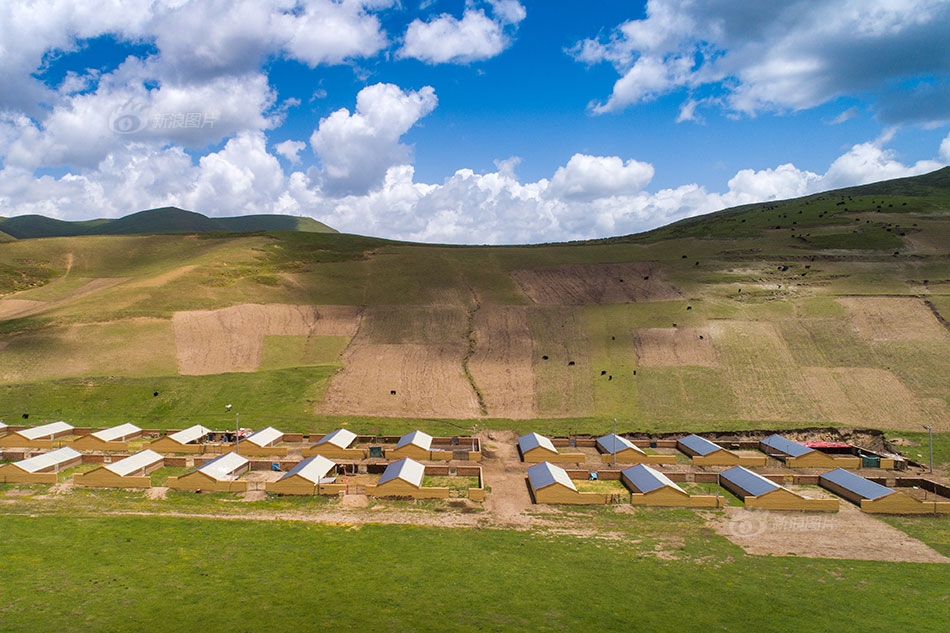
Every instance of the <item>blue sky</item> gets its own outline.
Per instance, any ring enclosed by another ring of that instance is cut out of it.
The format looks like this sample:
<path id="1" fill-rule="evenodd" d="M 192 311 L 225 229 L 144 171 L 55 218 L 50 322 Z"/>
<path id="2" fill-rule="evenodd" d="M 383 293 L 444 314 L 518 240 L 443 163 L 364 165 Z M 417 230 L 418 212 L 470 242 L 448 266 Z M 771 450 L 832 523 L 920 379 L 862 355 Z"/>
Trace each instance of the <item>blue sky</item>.
<path id="1" fill-rule="evenodd" d="M 932 171 L 950 163 L 950 2 L 946 0 L 842 0 L 754 3 L 738 0 L 621 2 L 613 0 L 181 0 L 8 1 L 0 5 L 0 216 L 36 213 L 66 219 L 110 217 L 170 204 L 215 216 L 263 213 L 309 215 L 343 231 L 416 241 L 462 243 L 529 243 L 629 234 L 726 207 Z"/>

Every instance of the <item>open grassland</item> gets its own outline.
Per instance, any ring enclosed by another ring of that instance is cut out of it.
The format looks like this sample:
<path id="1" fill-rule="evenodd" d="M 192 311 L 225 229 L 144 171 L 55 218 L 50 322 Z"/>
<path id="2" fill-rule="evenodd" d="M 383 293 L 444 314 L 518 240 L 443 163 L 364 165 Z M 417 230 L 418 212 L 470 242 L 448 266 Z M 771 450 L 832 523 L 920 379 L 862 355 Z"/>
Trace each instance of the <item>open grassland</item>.
<path id="1" fill-rule="evenodd" d="M 0 621 L 5 631 L 139 631 L 143 622 L 160 622 L 165 631 L 191 630 L 199 620 L 204 631 L 269 630 L 279 621 L 281 628 L 408 631 L 628 630 L 633 624 L 657 630 L 699 631 L 722 630 L 787 631 L 789 621 L 806 630 L 836 630 L 849 614 L 861 614 L 862 631 L 942 631 L 950 612 L 945 590 L 945 565 L 892 563 L 750 556 L 706 528 L 695 512 L 651 510 L 620 514 L 606 509 L 575 513 L 608 532 L 603 536 L 536 531 L 442 529 L 375 525 L 330 526 L 294 521 L 230 521 L 157 517 L 1 516 L 4 537 L 0 542 Z"/>

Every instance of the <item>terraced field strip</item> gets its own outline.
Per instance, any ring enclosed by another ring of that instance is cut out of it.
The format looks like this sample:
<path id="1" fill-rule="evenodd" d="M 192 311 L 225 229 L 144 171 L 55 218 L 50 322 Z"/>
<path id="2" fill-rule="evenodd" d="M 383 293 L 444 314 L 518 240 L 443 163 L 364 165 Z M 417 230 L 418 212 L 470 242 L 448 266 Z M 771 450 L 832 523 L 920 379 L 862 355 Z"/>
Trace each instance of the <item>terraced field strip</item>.
<path id="1" fill-rule="evenodd" d="M 537 408 L 539 417 L 575 417 L 591 415 L 593 408 L 592 371 L 589 341 L 582 310 L 578 308 L 562 307 L 537 307 L 530 309 L 528 314 L 530 331 L 535 342 L 535 367 Z"/>
<path id="2" fill-rule="evenodd" d="M 935 429 L 950 430 L 950 411 L 944 402 L 937 400 L 922 400 L 911 391 L 891 372 L 879 369 L 863 368 L 806 368 L 804 372 L 806 383 L 810 388 L 812 397 L 822 411 L 824 419 L 840 424 L 865 425 L 883 429 L 899 429 L 933 424 Z"/>
<path id="3" fill-rule="evenodd" d="M 848 308 L 852 325 L 861 337 L 872 342 L 921 340 L 944 341 L 950 340 L 950 334 L 921 299 L 896 297 L 843 297 L 838 300 Z"/>
<path id="4" fill-rule="evenodd" d="M 476 384 L 481 392 L 489 416 L 517 419 L 532 418 L 538 416 L 535 398 L 534 343 L 529 325 L 528 308 L 519 306 L 482 305 L 474 320 L 475 351 L 469 363 L 470 370 Z"/>
<path id="5" fill-rule="evenodd" d="M 795 362 L 794 357 L 772 323 L 740 321 L 713 322 L 710 327 L 719 352 L 723 371 L 737 398 L 741 419 L 786 421 L 823 420 L 821 411 L 809 397 L 810 393 L 802 372 Z"/>
<path id="6" fill-rule="evenodd" d="M 468 346 L 466 334 L 467 312 L 460 306 L 419 307 L 415 306 L 375 306 L 364 313 L 359 331 L 343 355 L 343 370 L 336 375 L 327 391 L 324 402 L 316 408 L 318 413 L 332 415 L 362 414 L 395 417 L 430 417 L 471 418 L 480 416 L 480 406 L 461 364 Z"/>
<path id="7" fill-rule="evenodd" d="M 24 382 L 75 377 L 123 375 L 128 376 L 174 375 L 177 371 L 175 339 L 170 321 L 164 319 L 136 318 L 112 322 L 71 325 L 24 333 L 10 339 L 4 349 L 0 375 L 5 382 Z"/>
<path id="8" fill-rule="evenodd" d="M 184 375 L 214 374 L 238 371 L 254 371 L 260 366 L 265 335 L 353 336 L 358 328 L 359 309 L 351 306 L 310 306 L 244 304 L 219 310 L 177 312 L 173 318 L 180 373 Z"/>

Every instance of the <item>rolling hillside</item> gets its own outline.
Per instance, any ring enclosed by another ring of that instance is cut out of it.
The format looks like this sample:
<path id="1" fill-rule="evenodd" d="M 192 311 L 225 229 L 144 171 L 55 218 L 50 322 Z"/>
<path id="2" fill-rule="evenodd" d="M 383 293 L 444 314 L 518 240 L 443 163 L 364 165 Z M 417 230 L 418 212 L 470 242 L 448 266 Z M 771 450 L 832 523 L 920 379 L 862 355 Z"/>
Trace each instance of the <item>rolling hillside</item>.
<path id="1" fill-rule="evenodd" d="M 131 235 L 230 232 L 293 231 L 327 233 L 335 233 L 335 230 L 311 218 L 303 217 L 272 215 L 256 215 L 216 218 L 210 218 L 202 214 L 171 207 L 143 211 L 116 219 L 99 219 L 86 221 L 70 222 L 33 215 L 18 216 L 11 218 L 0 218 L 0 231 L 17 239 L 57 237 L 71 237 L 87 235 Z"/>
<path id="2" fill-rule="evenodd" d="M 447 431 L 475 426 L 559 433 L 609 431 L 615 419 L 626 430 L 781 428 L 818 425 L 950 430 L 950 173 L 947 168 L 934 174 L 726 211 L 678 223 L 649 233 L 589 242 L 518 247 L 455 247 L 409 244 L 349 235 L 310 232 L 232 233 L 257 226 L 251 218 L 232 219 L 227 229 L 204 229 L 223 222 L 180 211 L 141 213 L 94 229 L 111 233 L 0 243 L 0 419 L 59 420 L 99 426 L 121 421 L 175 428 L 197 422 L 222 428 L 233 422 L 223 407 L 231 403 L 245 424 L 303 431 L 337 427 L 403 431 L 409 423 Z M 180 234 L 132 235 L 159 224 Z"/>

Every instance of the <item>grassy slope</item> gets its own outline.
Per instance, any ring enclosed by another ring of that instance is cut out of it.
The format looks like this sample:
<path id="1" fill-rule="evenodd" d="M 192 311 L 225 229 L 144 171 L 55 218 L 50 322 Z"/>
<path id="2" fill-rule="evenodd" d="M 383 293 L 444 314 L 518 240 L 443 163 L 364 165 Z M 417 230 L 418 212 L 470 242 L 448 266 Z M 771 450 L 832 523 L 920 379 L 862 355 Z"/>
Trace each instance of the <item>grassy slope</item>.
<path id="1" fill-rule="evenodd" d="M 615 419 L 625 429 L 738 428 L 840 423 L 812 397 L 814 383 L 838 368 L 863 368 L 891 376 L 909 392 L 914 411 L 938 411 L 950 402 L 943 377 L 950 373 L 950 342 L 935 339 L 879 340 L 858 335 L 841 295 L 924 297 L 944 319 L 950 314 L 950 225 L 938 185 L 942 172 L 915 188 L 923 197 L 911 198 L 909 184 L 879 185 L 878 189 L 748 207 L 691 220 L 644 235 L 577 244 L 484 248 L 409 245 L 353 236 L 300 232 L 250 235 L 84 237 L 18 241 L 0 245 L 0 292 L 19 291 L 14 298 L 50 302 L 40 314 L 0 321 L 7 387 L 0 397 L 0 417 L 14 420 L 29 409 L 32 421 L 68 417 L 77 424 L 101 424 L 130 416 L 150 424 L 166 414 L 165 426 L 177 427 L 239 388 L 242 382 L 255 385 L 241 410 L 259 419 L 272 414 L 288 430 L 318 430 L 347 420 L 313 414 L 307 405 L 320 400 L 347 341 L 267 337 L 261 370 L 254 374 L 200 378 L 177 376 L 169 317 L 177 310 L 214 309 L 246 302 L 367 306 L 362 327 L 369 340 L 380 343 L 431 342 L 440 332 L 462 337 L 464 316 L 476 304 L 522 306 L 534 339 L 538 421 L 484 420 L 481 425 L 536 426 L 533 430 L 600 432 Z M 683 292 L 680 300 L 610 305 L 534 306 L 508 273 L 517 269 L 653 261 L 660 274 Z M 636 328 L 668 328 L 673 324 L 714 330 L 719 366 L 639 366 L 631 332 Z M 173 404 L 139 403 L 140 394 L 155 391 L 148 383 L 181 394 Z M 844 236 L 852 250 L 818 250 L 813 242 L 818 235 Z M 353 426 L 399 426 L 418 422 L 354 417 Z M 83 296 L 83 287 L 93 278 L 114 278 L 112 286 Z M 576 359 L 575 368 L 539 359 L 545 353 Z M 279 392 L 297 404 L 274 406 L 271 394 Z M 133 353 L 123 354 L 123 340 L 136 340 Z M 892 253 L 890 239 L 898 240 L 899 257 Z M 70 411 L 64 402 L 87 403 Z M 846 384 L 851 398 L 863 396 Z"/>

